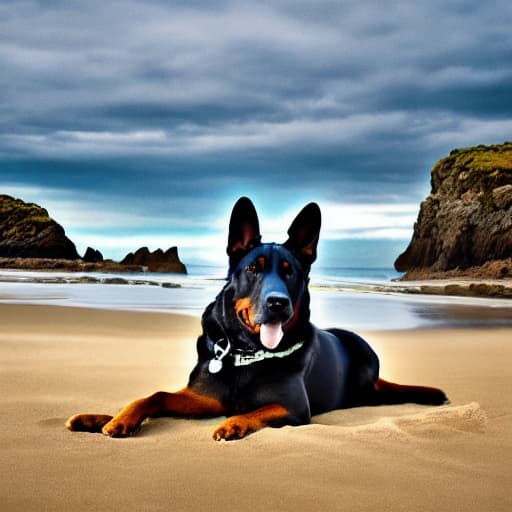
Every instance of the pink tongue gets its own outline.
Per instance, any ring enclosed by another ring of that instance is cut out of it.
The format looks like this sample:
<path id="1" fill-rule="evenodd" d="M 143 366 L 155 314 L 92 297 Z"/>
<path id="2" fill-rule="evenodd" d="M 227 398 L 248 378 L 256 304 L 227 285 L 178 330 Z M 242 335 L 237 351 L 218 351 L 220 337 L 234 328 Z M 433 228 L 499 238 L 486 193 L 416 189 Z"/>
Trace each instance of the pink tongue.
<path id="1" fill-rule="evenodd" d="M 265 347 L 269 349 L 273 349 L 277 347 L 281 340 L 283 336 L 282 323 L 272 324 L 265 323 L 260 325 L 260 338 L 261 342 Z"/>

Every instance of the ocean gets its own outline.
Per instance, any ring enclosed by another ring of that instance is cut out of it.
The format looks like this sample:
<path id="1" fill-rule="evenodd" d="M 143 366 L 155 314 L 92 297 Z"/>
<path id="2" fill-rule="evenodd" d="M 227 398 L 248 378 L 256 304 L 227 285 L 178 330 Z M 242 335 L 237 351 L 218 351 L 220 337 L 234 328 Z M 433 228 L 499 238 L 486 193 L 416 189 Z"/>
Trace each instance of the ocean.
<path id="1" fill-rule="evenodd" d="M 318 248 L 318 257 L 312 268 L 311 280 L 345 281 L 382 282 L 397 278 L 401 275 L 393 269 L 394 262 L 400 253 L 404 251 L 408 244 L 408 240 L 392 239 L 355 239 L 325 240 L 321 239 Z M 222 275 L 226 272 L 225 265 L 215 266 L 197 259 L 197 251 L 191 252 L 180 250 L 180 254 L 191 275 L 206 274 L 217 274 Z M 216 258 L 223 262 L 225 257 L 224 248 L 212 248 Z"/>
<path id="2" fill-rule="evenodd" d="M 512 301 L 505 299 L 487 299 L 413 295 L 394 293 L 376 293 L 367 285 L 388 283 L 399 276 L 392 267 L 326 267 L 318 266 L 313 269 L 310 282 L 311 304 L 311 320 L 319 327 L 339 327 L 356 330 L 380 330 L 445 327 L 512 326 Z M 0 270 L 0 303 L 37 304 L 141 311 L 172 312 L 200 316 L 207 304 L 213 300 L 225 283 L 226 267 L 189 264 L 189 275 L 146 273 L 114 274 L 95 273 L 37 272 Z M 76 282 L 81 277 L 95 282 L 84 283 Z"/>

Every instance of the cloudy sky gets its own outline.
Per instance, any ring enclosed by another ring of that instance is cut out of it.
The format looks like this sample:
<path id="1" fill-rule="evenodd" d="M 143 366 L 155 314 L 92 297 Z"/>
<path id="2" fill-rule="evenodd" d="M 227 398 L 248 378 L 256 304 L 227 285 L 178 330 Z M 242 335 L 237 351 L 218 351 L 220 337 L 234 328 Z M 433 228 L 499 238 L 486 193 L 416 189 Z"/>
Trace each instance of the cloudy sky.
<path id="1" fill-rule="evenodd" d="M 428 193 L 430 167 L 455 147 L 512 140 L 512 3 L 508 1 L 332 1 L 328 0 L 218 1 L 2 0 L 0 7 L 0 191 L 44 205 L 82 251 L 90 244 L 114 259 L 142 245 L 165 248 L 177 244 L 190 260 L 200 253 L 214 259 L 223 258 L 227 222 L 232 204 L 241 194 L 252 197 L 259 211 L 266 238 L 279 240 L 299 207 L 314 199 L 324 212 L 324 238 L 410 238 L 419 203 Z"/>

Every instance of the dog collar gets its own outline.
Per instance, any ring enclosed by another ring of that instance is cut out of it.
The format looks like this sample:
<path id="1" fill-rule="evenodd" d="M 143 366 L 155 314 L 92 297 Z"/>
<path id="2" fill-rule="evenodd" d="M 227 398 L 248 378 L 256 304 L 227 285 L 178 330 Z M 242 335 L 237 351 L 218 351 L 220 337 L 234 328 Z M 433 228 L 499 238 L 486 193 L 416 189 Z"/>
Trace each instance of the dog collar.
<path id="1" fill-rule="evenodd" d="M 247 355 L 239 354 L 234 354 L 234 366 L 238 367 L 243 366 L 247 366 L 267 359 L 278 358 L 283 358 L 288 356 L 300 349 L 303 346 L 304 342 L 302 341 L 284 351 L 278 352 L 271 352 L 263 350 L 260 350 L 252 354 Z"/>
<path id="2" fill-rule="evenodd" d="M 303 346 L 304 341 L 300 341 L 286 350 L 278 352 L 271 352 L 263 350 L 259 350 L 253 353 L 238 353 L 232 354 L 233 360 L 233 366 L 238 367 L 247 366 L 267 359 L 278 358 L 284 358 L 292 354 L 298 350 Z M 211 374 L 215 374 L 221 371 L 223 366 L 223 360 L 229 353 L 231 349 L 231 344 L 228 338 L 222 338 L 213 345 L 214 357 L 208 362 L 208 369 Z M 225 343 L 225 347 L 221 346 Z"/>

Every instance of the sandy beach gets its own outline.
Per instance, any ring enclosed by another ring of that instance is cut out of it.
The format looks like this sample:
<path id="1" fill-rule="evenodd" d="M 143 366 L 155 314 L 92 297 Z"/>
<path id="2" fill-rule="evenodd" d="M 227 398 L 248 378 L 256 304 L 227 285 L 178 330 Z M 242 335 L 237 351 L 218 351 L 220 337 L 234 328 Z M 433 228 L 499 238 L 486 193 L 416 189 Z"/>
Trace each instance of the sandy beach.
<path id="1" fill-rule="evenodd" d="M 51 306 L 0 304 L 0 375 L 2 423 L 0 470 L 0 503 L 4 511 L 115 510 L 232 510 L 277 511 L 281 510 L 480 511 L 507 511 L 512 509 L 512 400 L 509 390 L 512 379 L 512 328 L 437 329 L 363 332 L 381 358 L 381 375 L 392 381 L 435 385 L 445 389 L 452 403 L 439 408 L 405 405 L 343 410 L 315 417 L 311 426 L 263 430 L 237 442 L 214 442 L 210 436 L 219 420 L 180 420 L 163 418 L 147 422 L 136 437 L 115 440 L 99 435 L 69 432 L 64 425 L 66 418 L 77 412 L 114 413 L 129 401 L 160 389 L 175 390 L 184 386 L 195 359 L 195 340 L 199 331 L 199 318 L 169 314 L 113 311 Z"/>

